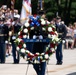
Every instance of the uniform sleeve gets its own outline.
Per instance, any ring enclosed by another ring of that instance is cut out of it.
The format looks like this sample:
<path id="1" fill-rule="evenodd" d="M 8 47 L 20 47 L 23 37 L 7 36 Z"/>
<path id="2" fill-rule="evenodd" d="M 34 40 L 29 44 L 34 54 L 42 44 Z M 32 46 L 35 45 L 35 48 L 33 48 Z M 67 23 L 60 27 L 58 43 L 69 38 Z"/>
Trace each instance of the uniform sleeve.
<path id="1" fill-rule="evenodd" d="M 9 31 L 8 26 L 5 26 L 5 40 L 8 40 L 9 34 L 8 36 Z"/>
<path id="2" fill-rule="evenodd" d="M 63 25 L 63 33 L 62 40 L 64 40 L 66 38 L 67 30 L 65 25 Z"/>

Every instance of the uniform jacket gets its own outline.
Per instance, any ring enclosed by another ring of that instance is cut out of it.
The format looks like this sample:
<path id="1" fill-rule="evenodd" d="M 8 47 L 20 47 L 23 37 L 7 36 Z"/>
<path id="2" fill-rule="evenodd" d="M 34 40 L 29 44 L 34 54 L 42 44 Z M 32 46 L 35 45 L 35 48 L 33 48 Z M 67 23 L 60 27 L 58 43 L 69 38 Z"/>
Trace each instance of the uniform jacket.
<path id="1" fill-rule="evenodd" d="M 63 24 L 59 24 L 61 25 L 56 24 L 56 30 L 58 33 L 58 37 L 62 39 L 63 40 L 66 38 L 67 30 L 65 25 Z"/>
<path id="2" fill-rule="evenodd" d="M 4 43 L 6 39 L 7 41 L 8 39 L 8 26 L 3 24 L 1 25 L 0 26 L 0 43 Z"/>

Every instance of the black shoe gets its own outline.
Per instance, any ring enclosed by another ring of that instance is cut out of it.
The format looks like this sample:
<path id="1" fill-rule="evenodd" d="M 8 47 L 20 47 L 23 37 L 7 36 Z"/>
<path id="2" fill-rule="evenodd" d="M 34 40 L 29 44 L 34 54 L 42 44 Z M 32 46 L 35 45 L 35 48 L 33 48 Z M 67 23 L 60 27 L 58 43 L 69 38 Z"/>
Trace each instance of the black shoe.
<path id="1" fill-rule="evenodd" d="M 19 64 L 19 62 L 17 61 L 12 64 Z"/>
<path id="2" fill-rule="evenodd" d="M 56 65 L 62 65 L 63 62 L 57 62 Z"/>
<path id="3" fill-rule="evenodd" d="M 2 64 L 6 63 L 4 62 L 0 62 Z"/>
<path id="4" fill-rule="evenodd" d="M 15 62 L 12 64 L 19 64 L 19 62 Z"/>
<path id="5" fill-rule="evenodd" d="M 62 65 L 63 62 L 59 62 L 59 65 Z"/>

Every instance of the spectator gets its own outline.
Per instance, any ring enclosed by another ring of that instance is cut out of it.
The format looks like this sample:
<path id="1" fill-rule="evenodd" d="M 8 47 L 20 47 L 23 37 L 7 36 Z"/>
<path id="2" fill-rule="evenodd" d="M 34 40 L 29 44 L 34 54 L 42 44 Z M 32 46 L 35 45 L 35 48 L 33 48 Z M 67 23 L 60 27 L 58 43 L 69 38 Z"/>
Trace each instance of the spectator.
<path id="1" fill-rule="evenodd" d="M 74 22 L 74 45 L 76 48 L 76 22 Z"/>
<path id="2" fill-rule="evenodd" d="M 69 24 L 69 27 L 67 27 L 67 31 L 66 40 L 66 47 L 68 50 L 69 44 L 71 45 L 70 48 L 73 49 L 74 43 L 74 38 L 73 40 L 74 34 L 74 32 L 72 28 L 72 24 Z"/>

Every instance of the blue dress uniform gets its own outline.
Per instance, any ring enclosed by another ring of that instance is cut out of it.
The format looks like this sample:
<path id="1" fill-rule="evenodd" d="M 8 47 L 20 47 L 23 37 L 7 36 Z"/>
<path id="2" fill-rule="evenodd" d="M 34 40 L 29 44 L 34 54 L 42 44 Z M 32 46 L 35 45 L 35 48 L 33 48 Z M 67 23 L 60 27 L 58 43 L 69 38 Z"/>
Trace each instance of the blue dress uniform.
<path id="1" fill-rule="evenodd" d="M 48 43 L 44 42 L 34 42 L 33 44 L 32 53 L 35 54 L 37 52 L 41 53 L 45 52 L 45 47 L 46 47 Z M 33 64 L 33 66 L 37 74 L 38 75 L 45 75 L 46 65 L 46 60 L 45 62 L 41 62 L 38 64 Z M 36 28 L 38 29 L 35 28 L 32 32 L 31 30 L 30 37 L 31 39 L 33 35 L 36 35 L 38 37 L 35 39 L 39 39 L 39 35 L 42 35 L 44 40 L 45 39 L 47 38 L 47 34 L 46 33 L 42 31 L 41 27 Z"/>
<path id="2" fill-rule="evenodd" d="M 16 33 L 17 35 L 21 27 L 21 24 L 16 23 L 18 24 L 12 25 L 14 26 L 9 29 L 14 31 L 14 32 L 12 36 L 11 37 L 12 49 L 13 56 L 13 60 L 14 62 L 12 63 L 16 64 L 19 63 L 19 54 L 16 50 L 16 46 L 14 41 L 16 40 L 13 38 L 16 38 Z"/>
<path id="3" fill-rule="evenodd" d="M 6 46 L 5 41 L 8 40 L 8 26 L 7 26 L 2 23 L 1 22 L 3 21 L 0 20 L 0 63 L 5 63 L 5 58 L 6 50 Z"/>
<path id="4" fill-rule="evenodd" d="M 59 43 L 57 47 L 56 54 L 57 63 L 55 64 L 60 65 L 64 62 L 61 60 L 63 60 L 62 47 L 62 41 L 65 40 L 66 34 L 67 34 L 67 30 L 65 24 L 59 24 L 61 25 L 57 24 L 56 25 L 56 29 L 58 33 L 58 37 L 61 38 L 61 42 Z"/>

